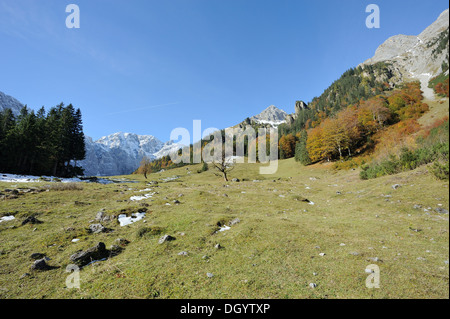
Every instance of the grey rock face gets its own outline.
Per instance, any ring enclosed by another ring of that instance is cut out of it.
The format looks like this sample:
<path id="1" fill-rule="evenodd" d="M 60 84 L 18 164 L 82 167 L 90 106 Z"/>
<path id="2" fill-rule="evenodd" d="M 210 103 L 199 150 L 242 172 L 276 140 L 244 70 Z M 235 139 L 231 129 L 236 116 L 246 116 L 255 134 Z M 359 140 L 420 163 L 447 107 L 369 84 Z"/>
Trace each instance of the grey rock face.
<path id="1" fill-rule="evenodd" d="M 0 92 L 0 112 L 1 112 L 7 109 L 11 109 L 13 114 L 16 116 L 20 114 L 20 110 L 25 106 L 16 99 L 2 92 Z"/>
<path id="2" fill-rule="evenodd" d="M 286 117 L 286 122 L 288 125 L 292 125 L 294 122 L 294 116 L 290 114 L 289 113 Z"/>
<path id="3" fill-rule="evenodd" d="M 399 76 L 397 80 L 399 82 L 414 80 L 419 80 L 421 83 L 421 88 L 424 93 L 425 98 L 434 99 L 434 94 L 432 90 L 428 88 L 428 80 L 442 72 L 442 62 L 448 59 L 448 51 L 449 47 L 448 42 L 445 49 L 440 51 L 436 51 L 440 41 L 438 41 L 440 35 L 449 28 L 449 11 L 447 8 L 438 18 L 438 19 L 417 36 L 409 35 L 397 35 L 390 38 L 380 45 L 376 51 L 374 57 L 364 62 L 361 66 L 365 64 L 374 64 L 382 61 L 386 61 L 392 64 L 393 71 Z"/>
<path id="4" fill-rule="evenodd" d="M 140 135 L 120 132 L 107 136 L 103 137 L 97 141 L 93 141 L 91 137 L 86 137 L 85 141 L 86 149 L 86 159 L 77 163 L 85 169 L 85 176 L 103 176 L 126 175 L 135 171 L 139 166 L 144 156 L 151 160 L 165 156 L 177 150 L 182 146 L 171 141 L 164 143 L 150 135 Z"/>
<path id="5" fill-rule="evenodd" d="M 297 115 L 303 110 L 308 109 L 308 107 L 306 103 L 302 101 L 297 101 L 295 105 L 295 114 Z"/>

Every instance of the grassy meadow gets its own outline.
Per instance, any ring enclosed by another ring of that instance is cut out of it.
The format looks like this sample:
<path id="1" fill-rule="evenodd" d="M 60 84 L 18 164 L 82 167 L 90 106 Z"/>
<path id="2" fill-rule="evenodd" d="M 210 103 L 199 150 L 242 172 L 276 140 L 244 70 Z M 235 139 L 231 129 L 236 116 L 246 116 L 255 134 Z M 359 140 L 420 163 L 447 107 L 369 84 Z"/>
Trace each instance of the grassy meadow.
<path id="1" fill-rule="evenodd" d="M 239 178 L 240 182 L 225 182 L 211 169 L 198 175 L 199 165 L 149 175 L 146 181 L 142 175 L 124 176 L 137 182 L 108 184 L 80 183 L 75 187 L 49 187 L 47 182 L 23 184 L 0 183 L 0 193 L 6 194 L 5 189 L 40 188 L 48 191 L 20 195 L 16 198 L 0 200 L 0 217 L 15 215 L 15 220 L 0 222 L 0 298 L 272 298 L 449 298 L 449 214 L 438 213 L 435 208 L 449 208 L 448 182 L 435 179 L 424 165 L 412 171 L 365 181 L 359 179 L 359 169 L 347 171 L 333 171 L 331 163 L 304 167 L 290 159 L 281 161 L 276 175 L 259 175 L 259 164 L 238 164 L 230 174 L 230 178 Z M 119 255 L 81 268 L 79 290 L 66 288 L 67 268 L 71 255 L 103 241 L 108 249 L 120 237 L 130 242 Z M 111 231 L 92 235 L 87 229 L 101 209 L 113 220 L 101 223 Z M 380 289 L 366 288 L 366 266 L 376 263 L 380 268 Z M 134 213 L 147 208 L 145 219 L 122 228 L 117 221 L 117 215 Z M 47 262 L 53 269 L 45 271 L 30 270 L 32 253 L 43 253 L 51 259 Z M 237 218 L 241 221 L 225 231 L 218 233 L 219 227 Z M 156 192 L 151 198 L 139 201 L 130 201 L 130 197 Z M 31 214 L 43 223 L 21 225 Z M 177 239 L 159 245 L 159 239 L 167 233 Z M 172 176 L 179 176 L 177 180 L 163 181 Z M 149 181 L 158 181 L 158 185 L 149 185 Z"/>

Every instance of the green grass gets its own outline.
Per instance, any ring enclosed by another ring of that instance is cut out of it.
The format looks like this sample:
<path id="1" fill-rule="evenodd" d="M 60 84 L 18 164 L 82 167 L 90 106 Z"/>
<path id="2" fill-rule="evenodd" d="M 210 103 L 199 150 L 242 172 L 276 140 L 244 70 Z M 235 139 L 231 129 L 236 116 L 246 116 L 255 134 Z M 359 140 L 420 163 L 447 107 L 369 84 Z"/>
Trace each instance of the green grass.
<path id="1" fill-rule="evenodd" d="M 17 220 L 0 223 L 0 298 L 334 298 L 449 298 L 449 267 L 445 263 L 449 258 L 449 230 L 448 215 L 437 214 L 434 208 L 449 206 L 448 182 L 436 180 L 424 166 L 411 171 L 367 181 L 359 180 L 359 171 L 334 171 L 330 165 L 302 166 L 292 159 L 279 161 L 279 171 L 273 176 L 259 175 L 257 164 L 240 164 L 229 175 L 245 181 L 224 183 L 221 177 L 214 176 L 214 169 L 198 174 L 201 165 L 189 167 L 191 174 L 184 168 L 149 175 L 149 180 L 159 180 L 159 187 L 149 187 L 158 192 L 153 198 L 139 202 L 130 202 L 129 198 L 148 186 L 142 175 L 126 176 L 140 182 L 105 185 L 83 183 L 81 189 L 51 190 L 37 194 L 26 194 L 14 199 L 0 201 L 0 216 L 14 214 Z M 65 283 L 70 255 L 81 249 L 86 249 L 101 241 L 109 248 L 119 237 L 131 241 L 118 256 L 85 267 L 80 271 L 81 289 L 67 289 Z M 92 235 L 86 230 L 101 208 L 110 216 L 137 211 L 148 204 L 146 219 L 122 228 L 116 221 L 103 224 L 113 232 Z M 367 289 L 365 267 L 373 263 L 371 257 L 380 257 L 381 289 Z M 49 265 L 59 268 L 43 272 L 30 271 L 32 260 L 28 257 L 35 252 L 45 253 L 50 258 Z M 21 220 L 34 213 L 43 224 L 21 226 Z M 228 231 L 216 233 L 220 225 L 236 218 L 242 220 Z M 177 240 L 160 245 L 157 240 L 164 234 L 174 236 Z M 164 184 L 160 179 L 177 175 L 181 178 Z M 14 185 L 0 182 L 0 193 Z M 427 212 L 412 207 L 416 204 L 434 209 Z M 44 187 L 45 183 L 25 184 L 25 187 Z M 315 206 L 301 201 L 305 198 L 312 200 Z M 317 283 L 317 289 L 308 288 L 309 283 Z M 187 256 L 178 256 L 181 251 L 189 252 Z M 20 280 L 24 272 L 32 275 Z M 393 191 L 392 184 L 403 186 Z M 214 278 L 208 278 L 205 273 L 214 273 Z M 79 238 L 80 242 L 72 243 L 72 238 Z M 182 204 L 173 205 L 175 198 Z M 224 249 L 215 249 L 219 243 Z"/>

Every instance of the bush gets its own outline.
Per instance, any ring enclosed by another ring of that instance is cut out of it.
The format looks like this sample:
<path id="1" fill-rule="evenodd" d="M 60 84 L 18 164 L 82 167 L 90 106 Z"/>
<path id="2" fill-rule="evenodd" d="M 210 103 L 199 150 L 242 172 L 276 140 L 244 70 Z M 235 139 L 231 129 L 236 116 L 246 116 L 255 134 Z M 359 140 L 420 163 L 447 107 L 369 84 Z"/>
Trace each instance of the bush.
<path id="1" fill-rule="evenodd" d="M 449 180 L 449 161 L 442 163 L 438 161 L 433 164 L 433 165 L 429 170 L 434 176 L 440 180 Z"/>
<path id="2" fill-rule="evenodd" d="M 205 162 L 203 162 L 202 168 L 198 170 L 197 169 L 197 173 L 201 174 L 200 173 L 210 170 L 209 169 L 209 167 L 207 163 Z"/>

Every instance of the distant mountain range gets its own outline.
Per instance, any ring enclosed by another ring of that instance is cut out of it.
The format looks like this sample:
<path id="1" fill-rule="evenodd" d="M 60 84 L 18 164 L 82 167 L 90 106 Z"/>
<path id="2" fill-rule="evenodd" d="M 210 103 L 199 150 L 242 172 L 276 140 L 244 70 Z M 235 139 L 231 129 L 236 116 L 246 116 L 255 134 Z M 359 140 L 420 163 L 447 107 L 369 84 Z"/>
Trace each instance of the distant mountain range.
<path id="1" fill-rule="evenodd" d="M 150 135 L 141 135 L 120 132 L 103 137 L 96 141 L 89 137 L 85 138 L 86 150 L 86 159 L 78 163 L 85 169 L 85 175 L 92 176 L 101 176 L 124 175 L 134 172 L 139 166 L 142 159 L 146 157 L 152 160 L 165 156 L 181 148 L 182 146 L 171 141 L 164 143 L 159 140 L 155 137 Z"/>

